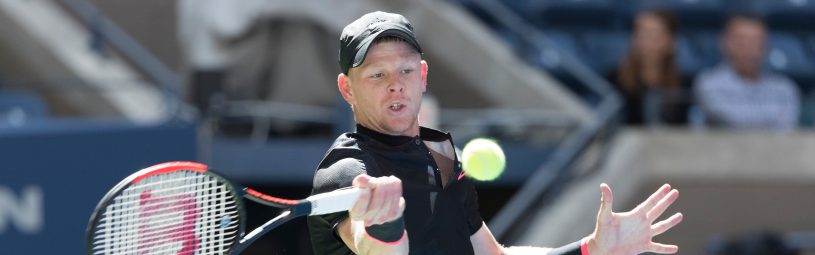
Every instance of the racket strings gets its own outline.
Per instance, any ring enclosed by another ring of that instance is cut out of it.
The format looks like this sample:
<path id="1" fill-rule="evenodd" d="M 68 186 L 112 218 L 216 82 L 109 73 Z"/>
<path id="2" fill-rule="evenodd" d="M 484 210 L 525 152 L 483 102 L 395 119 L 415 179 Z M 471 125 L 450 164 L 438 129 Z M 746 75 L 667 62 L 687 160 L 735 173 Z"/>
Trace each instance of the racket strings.
<path id="1" fill-rule="evenodd" d="M 93 254 L 227 254 L 238 234 L 239 221 L 237 200 L 231 194 L 231 187 L 211 176 L 190 171 L 177 171 L 169 173 L 153 175 L 141 180 L 127 188 L 111 201 L 97 222 L 97 227 L 93 237 Z"/>
<path id="2" fill-rule="evenodd" d="M 162 248 L 149 250 L 149 252 L 143 249 L 139 249 L 139 247 L 146 247 L 164 243 L 166 241 L 162 239 L 165 238 L 172 238 L 175 236 L 162 236 L 162 238 L 157 238 L 152 239 L 147 242 L 134 243 L 129 245 L 123 246 L 113 249 L 108 250 L 104 253 L 95 252 L 94 254 L 130 254 L 134 251 L 139 251 L 144 250 L 143 254 L 144 253 L 153 254 L 177 254 L 176 252 L 180 250 L 178 246 L 168 245 L 162 246 Z M 194 253 L 197 254 L 222 254 L 226 252 L 226 249 L 219 249 L 220 253 Z M 225 233 L 229 235 L 235 235 L 238 230 L 233 228 L 233 230 Z M 199 251 L 207 247 L 200 247 Z"/>
<path id="3" fill-rule="evenodd" d="M 167 228 L 174 225 L 179 225 L 176 223 L 177 219 L 171 218 L 161 217 L 163 218 L 153 219 L 148 218 L 142 219 L 132 219 L 128 218 L 116 223 L 123 224 L 136 224 L 147 221 L 152 223 L 151 226 L 159 227 L 163 228 Z M 108 222 L 99 224 L 99 228 L 95 233 L 100 233 L 104 227 L 108 227 Z M 231 210 L 236 210 L 234 205 L 224 209 Z"/>
<path id="4" fill-rule="evenodd" d="M 177 192 L 181 190 L 188 190 L 192 187 L 196 187 L 201 184 L 199 181 L 186 183 L 185 185 L 177 185 L 180 180 L 176 179 L 174 180 L 165 180 L 147 183 L 144 183 L 144 181 L 138 182 L 144 186 L 139 186 L 144 189 L 151 189 L 160 188 L 164 192 L 172 193 L 173 192 Z M 123 200 L 137 203 L 141 201 L 137 199 L 144 195 L 140 193 L 132 193 L 128 194 L 123 194 L 117 197 Z M 176 173 L 170 173 L 173 174 L 178 174 Z"/>
<path id="5" fill-rule="evenodd" d="M 112 209 L 110 213 L 113 214 L 120 214 L 117 216 L 111 216 L 107 219 L 112 220 L 121 220 L 130 216 L 128 213 L 133 211 L 145 213 L 150 213 L 155 214 L 159 211 L 167 211 L 171 212 L 186 208 L 190 206 L 190 204 L 180 204 L 176 201 L 168 200 L 169 201 L 155 202 L 149 202 L 153 205 L 160 206 L 162 207 L 155 207 L 155 209 L 139 209 L 139 205 L 138 201 L 134 202 L 133 201 L 124 203 L 122 206 L 127 209 L 121 212 L 116 209 Z M 199 197 L 197 198 L 202 199 L 215 199 L 224 196 L 228 195 L 231 191 L 225 190 L 223 191 Z M 218 204 L 216 205 L 212 205 L 207 207 L 212 207 L 223 206 Z"/>
<path id="6" fill-rule="evenodd" d="M 158 220 L 152 225 L 144 230 L 139 230 L 141 235 L 146 236 L 158 235 L 160 233 L 166 232 L 175 233 L 179 231 L 183 231 L 185 227 L 186 228 L 191 227 L 188 223 L 177 224 L 177 220 L 171 219 L 165 219 L 161 220 Z M 230 225 L 226 226 L 208 226 L 199 230 L 203 231 L 220 228 L 228 229 L 230 230 L 238 227 L 236 225 Z M 100 235 L 103 230 L 99 230 L 95 232 Z"/>

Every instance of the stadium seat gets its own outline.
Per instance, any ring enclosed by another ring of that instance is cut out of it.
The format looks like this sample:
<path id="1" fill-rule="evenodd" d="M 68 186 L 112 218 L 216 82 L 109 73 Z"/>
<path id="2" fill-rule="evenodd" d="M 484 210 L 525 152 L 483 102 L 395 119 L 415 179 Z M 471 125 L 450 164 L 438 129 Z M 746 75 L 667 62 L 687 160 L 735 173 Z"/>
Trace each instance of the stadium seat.
<path id="1" fill-rule="evenodd" d="M 588 64 L 601 75 L 605 75 L 615 70 L 628 52 L 630 43 L 630 33 L 619 31 L 586 31 L 581 36 L 581 40 L 586 45 L 587 55 L 591 60 Z"/>
<path id="2" fill-rule="evenodd" d="M 679 20 L 681 30 L 692 29 L 718 29 L 723 23 L 726 16 L 726 10 L 724 7 L 728 4 L 723 0 L 637 0 L 633 3 L 627 6 L 632 6 L 625 12 L 630 16 L 629 20 L 633 18 L 637 11 L 645 9 L 665 9 L 672 10 L 677 16 Z"/>
<path id="3" fill-rule="evenodd" d="M 815 32 L 812 33 L 804 35 L 804 43 L 809 55 L 808 55 L 811 59 L 815 59 Z"/>
<path id="4" fill-rule="evenodd" d="M 721 37 L 718 31 L 706 31 L 696 31 L 688 33 L 688 37 L 693 45 L 698 49 L 703 66 L 708 67 L 716 65 L 720 63 L 722 59 L 722 54 L 720 48 L 720 41 Z"/>
<path id="5" fill-rule="evenodd" d="M 697 48 L 693 45 L 687 37 L 683 35 L 679 35 L 676 40 L 675 47 L 675 54 L 676 60 L 683 75 L 690 75 L 694 74 L 704 68 L 704 61 L 700 58 L 700 53 Z"/>
<path id="6" fill-rule="evenodd" d="M 815 64 L 811 58 L 807 55 L 802 42 L 799 38 L 791 34 L 783 33 L 772 33 L 768 39 L 767 54 L 765 61 L 768 67 L 775 71 L 783 73 L 798 79 L 804 79 L 808 80 L 813 78 L 813 71 L 815 71 Z"/>
<path id="7" fill-rule="evenodd" d="M 590 68 L 592 67 L 592 60 L 581 43 L 576 35 L 568 32 L 557 30 L 547 30 L 542 32 L 547 40 L 542 42 L 537 52 L 538 64 L 562 83 L 568 89 L 587 102 L 597 102 L 597 96 L 590 90 L 586 86 L 582 85 L 583 81 L 578 77 L 579 73 L 569 69 L 564 64 L 569 59 L 576 61 L 580 64 Z"/>
<path id="8" fill-rule="evenodd" d="M 772 30 L 793 31 L 815 31 L 815 1 L 809 0 L 745 0 L 741 1 L 732 1 L 732 9 L 745 9 L 750 12 L 762 15 L 769 26 Z"/>
<path id="9" fill-rule="evenodd" d="M 590 28 L 595 29 L 604 29 L 619 28 L 620 23 L 616 18 L 616 13 L 617 9 L 613 0 L 526 0 L 524 4 L 525 16 L 534 23 L 540 27 L 547 28 L 555 27 L 559 28 L 580 29 Z"/>
<path id="10" fill-rule="evenodd" d="M 32 120 L 40 119 L 47 116 L 47 107 L 44 101 L 37 95 L 32 92 L 0 90 L 0 127 L 9 126 L 20 126 Z"/>
<path id="11" fill-rule="evenodd" d="M 541 52 L 538 52 L 539 63 L 548 70 L 555 72 L 561 72 L 563 67 L 561 66 L 564 58 L 571 56 L 585 63 L 585 51 L 580 46 L 575 36 L 567 32 L 558 30 L 544 30 L 543 35 L 555 46 L 554 48 L 555 52 L 547 51 L 544 46 Z"/>

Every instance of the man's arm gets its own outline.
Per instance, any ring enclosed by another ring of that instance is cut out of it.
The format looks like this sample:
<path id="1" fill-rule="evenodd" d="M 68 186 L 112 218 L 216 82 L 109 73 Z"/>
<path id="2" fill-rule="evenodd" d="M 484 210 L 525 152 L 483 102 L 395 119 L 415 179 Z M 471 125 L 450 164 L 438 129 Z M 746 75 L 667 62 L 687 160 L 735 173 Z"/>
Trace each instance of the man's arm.
<path id="1" fill-rule="evenodd" d="M 784 77 L 782 85 L 783 84 L 786 89 L 782 102 L 784 102 L 782 113 L 778 115 L 779 121 L 776 122 L 776 128 L 783 131 L 792 131 L 797 127 L 800 114 L 801 99 L 800 92 L 797 85 L 792 81 Z"/>
<path id="2" fill-rule="evenodd" d="M 402 190 L 401 181 L 395 177 L 386 177 L 374 178 L 363 174 L 354 179 L 353 186 L 361 188 L 361 193 L 355 205 L 349 212 L 349 218 L 342 220 L 337 227 L 338 234 L 347 247 L 356 254 L 364 255 L 369 254 L 408 254 L 409 248 L 409 241 L 402 222 L 402 217 L 405 206 L 405 202 L 402 196 Z M 401 227 L 398 223 L 402 223 Z"/>
<path id="3" fill-rule="evenodd" d="M 612 209 L 613 195 L 609 185 L 601 184 L 602 199 L 594 233 L 583 239 L 585 243 L 585 253 L 581 250 L 581 254 L 603 255 L 610 254 L 638 254 L 646 252 L 665 254 L 672 254 L 678 252 L 678 246 L 656 243 L 652 242 L 653 237 L 663 233 L 679 223 L 683 217 L 681 213 L 677 213 L 665 220 L 653 224 L 678 197 L 678 191 L 665 184 L 641 204 L 632 210 L 624 213 L 614 213 Z M 481 229 L 471 236 L 471 240 L 475 253 L 479 255 L 514 254 L 545 254 L 562 249 L 555 249 L 532 247 L 511 247 L 505 248 L 498 243 L 487 227 L 483 225 Z"/>
<path id="4" fill-rule="evenodd" d="M 489 229 L 486 224 L 482 224 L 482 227 L 474 234 L 470 238 L 474 251 L 476 255 L 512 254 L 516 255 L 531 254 L 546 254 L 551 250 L 550 248 L 534 247 L 504 247 L 498 243 Z"/>

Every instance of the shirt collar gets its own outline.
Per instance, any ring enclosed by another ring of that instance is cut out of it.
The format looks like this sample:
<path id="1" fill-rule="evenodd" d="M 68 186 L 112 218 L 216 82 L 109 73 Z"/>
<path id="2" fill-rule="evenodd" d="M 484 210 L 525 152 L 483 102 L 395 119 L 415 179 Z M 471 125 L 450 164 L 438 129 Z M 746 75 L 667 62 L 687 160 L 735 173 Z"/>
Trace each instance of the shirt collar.
<path id="1" fill-rule="evenodd" d="M 372 138 L 373 139 L 381 143 L 391 146 L 396 146 L 406 144 L 420 137 L 413 137 L 397 135 L 395 136 L 381 133 L 365 127 L 359 124 L 356 124 L 356 132 Z"/>

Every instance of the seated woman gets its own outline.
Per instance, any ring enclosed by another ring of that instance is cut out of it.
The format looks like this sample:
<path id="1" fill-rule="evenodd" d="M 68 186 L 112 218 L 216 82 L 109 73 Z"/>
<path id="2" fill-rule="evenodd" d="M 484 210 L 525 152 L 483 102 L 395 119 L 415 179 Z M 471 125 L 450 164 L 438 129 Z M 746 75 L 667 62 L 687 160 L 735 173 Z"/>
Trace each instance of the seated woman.
<path id="1" fill-rule="evenodd" d="M 641 11 L 635 18 L 630 49 L 619 68 L 613 80 L 624 98 L 626 123 L 633 125 L 647 125 L 652 126 L 662 124 L 681 124 L 686 122 L 685 105 L 682 99 L 681 76 L 674 53 L 674 44 L 677 34 L 677 20 L 671 12 L 662 10 Z"/>

